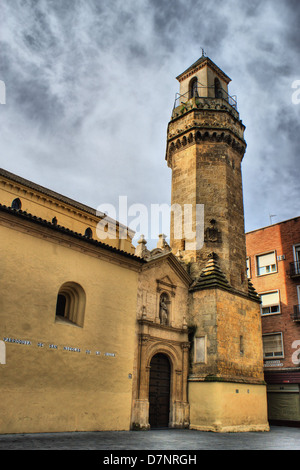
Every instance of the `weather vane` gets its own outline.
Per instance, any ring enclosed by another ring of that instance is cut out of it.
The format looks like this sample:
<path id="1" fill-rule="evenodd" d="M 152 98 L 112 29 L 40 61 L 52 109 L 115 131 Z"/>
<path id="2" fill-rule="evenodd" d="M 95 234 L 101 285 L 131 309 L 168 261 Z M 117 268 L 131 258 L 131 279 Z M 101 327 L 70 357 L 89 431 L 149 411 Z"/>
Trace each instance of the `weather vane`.
<path id="1" fill-rule="evenodd" d="M 202 56 L 203 58 L 206 54 L 206 53 L 203 48 L 201 48 L 202 52 Z"/>

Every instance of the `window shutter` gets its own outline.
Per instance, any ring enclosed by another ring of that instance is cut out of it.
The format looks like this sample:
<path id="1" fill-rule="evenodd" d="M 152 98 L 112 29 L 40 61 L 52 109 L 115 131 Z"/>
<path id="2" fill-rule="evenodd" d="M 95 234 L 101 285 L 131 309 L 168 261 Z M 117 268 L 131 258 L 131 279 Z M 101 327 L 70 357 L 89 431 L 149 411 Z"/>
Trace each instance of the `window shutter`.
<path id="1" fill-rule="evenodd" d="M 257 257 L 258 267 L 260 268 L 276 264 L 275 253 L 276 252 L 273 252 L 268 254 L 259 256 Z"/>
<path id="2" fill-rule="evenodd" d="M 270 293 L 262 294 L 261 293 L 262 307 L 265 307 L 275 305 L 279 305 L 279 291 Z"/>
<path id="3" fill-rule="evenodd" d="M 272 335 L 269 335 L 263 336 L 263 343 L 264 355 L 269 357 L 274 356 L 282 355 L 283 351 L 282 350 L 282 341 L 281 334 L 276 334 Z"/>

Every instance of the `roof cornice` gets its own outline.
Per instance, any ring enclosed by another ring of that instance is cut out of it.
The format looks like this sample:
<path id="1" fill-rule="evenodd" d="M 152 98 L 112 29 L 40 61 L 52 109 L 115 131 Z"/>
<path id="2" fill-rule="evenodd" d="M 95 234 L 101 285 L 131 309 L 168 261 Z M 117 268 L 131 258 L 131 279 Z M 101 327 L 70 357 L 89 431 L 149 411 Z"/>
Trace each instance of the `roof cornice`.
<path id="1" fill-rule="evenodd" d="M 142 265 L 146 263 L 146 261 L 139 257 L 135 255 L 97 240 L 88 238 L 82 234 L 73 231 L 65 227 L 58 225 L 26 212 L 21 210 L 17 210 L 7 206 L 0 204 L 0 213 L 4 213 L 15 217 L 21 220 L 34 224 L 62 235 L 66 235 L 74 239 L 79 240 L 92 247 L 96 248 L 100 248 L 115 254 L 132 260 Z"/>
<path id="2" fill-rule="evenodd" d="M 31 190 L 60 202 L 60 203 L 65 205 L 70 206 L 76 211 L 83 212 L 96 219 L 101 219 L 105 217 L 107 222 L 116 223 L 116 226 L 122 228 L 126 228 L 132 237 L 134 236 L 134 232 L 129 228 L 117 221 L 95 209 L 54 191 L 33 182 L 10 172 L 1 168 L 0 169 L 0 176 L 14 183 L 25 187 Z"/>
<path id="3" fill-rule="evenodd" d="M 144 266 L 144 270 L 164 261 L 166 261 L 171 267 L 178 275 L 187 286 L 191 286 L 192 280 L 190 276 L 184 267 L 178 259 L 172 252 L 173 251 L 169 251 L 166 253 L 162 253 L 162 254 L 151 259 L 146 260 L 146 264 Z"/>
<path id="4" fill-rule="evenodd" d="M 206 66 L 208 66 L 214 70 L 218 75 L 220 75 L 227 84 L 231 82 L 231 78 L 226 75 L 209 57 L 207 57 L 203 56 L 199 59 L 187 69 L 175 78 L 180 82 L 191 75 L 195 73 L 202 68 Z"/>

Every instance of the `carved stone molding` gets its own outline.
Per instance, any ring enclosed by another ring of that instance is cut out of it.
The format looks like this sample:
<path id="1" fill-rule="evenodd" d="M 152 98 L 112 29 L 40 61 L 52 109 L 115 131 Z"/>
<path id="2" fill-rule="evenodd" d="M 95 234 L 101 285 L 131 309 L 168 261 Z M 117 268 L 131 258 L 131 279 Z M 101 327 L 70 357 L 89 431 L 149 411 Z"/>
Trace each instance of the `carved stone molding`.
<path id="1" fill-rule="evenodd" d="M 159 293 L 163 291 L 167 291 L 173 297 L 175 296 L 176 290 L 176 285 L 172 283 L 171 279 L 167 276 L 162 279 L 158 279 L 156 280 L 157 286 L 157 292 Z"/>
<path id="2" fill-rule="evenodd" d="M 177 152 L 188 146 L 195 144 L 199 144 L 202 142 L 216 142 L 225 143 L 232 147 L 239 155 L 243 156 L 245 152 L 246 148 L 246 143 L 242 140 L 237 137 L 232 135 L 231 131 L 223 129 L 204 129 L 198 130 L 194 129 L 189 133 L 181 136 L 172 140 L 169 144 L 167 150 L 167 159 L 169 160 L 172 156 L 172 154 Z"/>

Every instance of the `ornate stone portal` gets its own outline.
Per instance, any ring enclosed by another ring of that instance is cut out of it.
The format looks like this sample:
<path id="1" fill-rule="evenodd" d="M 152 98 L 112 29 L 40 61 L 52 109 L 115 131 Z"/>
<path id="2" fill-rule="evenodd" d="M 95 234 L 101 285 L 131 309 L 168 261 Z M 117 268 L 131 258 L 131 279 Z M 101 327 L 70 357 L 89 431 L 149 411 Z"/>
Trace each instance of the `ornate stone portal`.
<path id="1" fill-rule="evenodd" d="M 138 345 L 136 359 L 136 381 L 134 388 L 132 423 L 132 429 L 149 429 L 149 415 L 156 413 L 160 414 L 164 413 L 164 387 L 160 391 L 159 384 L 161 378 L 159 370 L 154 379 L 158 395 L 155 401 L 155 411 L 151 410 L 151 401 L 149 395 L 151 390 L 150 375 L 152 359 L 159 355 L 163 355 L 169 363 L 170 369 L 168 407 L 167 412 L 169 416 L 168 425 L 174 428 L 184 428 L 189 426 L 189 407 L 187 397 L 187 386 L 189 349 L 188 332 L 186 321 L 188 302 L 188 287 L 190 283 L 189 276 L 173 254 L 167 249 L 158 253 L 155 249 L 155 254 L 152 258 L 148 256 L 148 262 L 142 271 L 140 278 L 140 287 L 138 299 L 138 313 L 137 329 Z"/>

